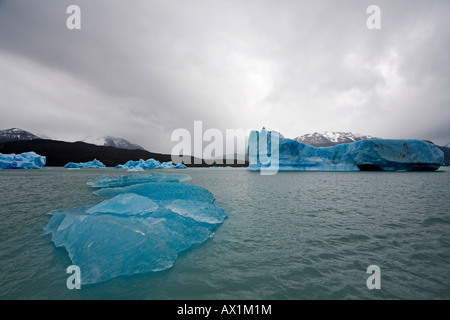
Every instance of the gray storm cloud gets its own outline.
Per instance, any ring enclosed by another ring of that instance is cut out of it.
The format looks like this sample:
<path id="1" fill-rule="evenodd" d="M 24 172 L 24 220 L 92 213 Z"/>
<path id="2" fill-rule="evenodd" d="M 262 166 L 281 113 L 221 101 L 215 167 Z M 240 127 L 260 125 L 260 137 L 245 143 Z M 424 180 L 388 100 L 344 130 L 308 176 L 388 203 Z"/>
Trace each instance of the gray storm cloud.
<path id="1" fill-rule="evenodd" d="M 0 128 L 18 127 L 55 138 L 77 140 L 89 135 L 110 135 L 123 137 L 154 151 L 169 152 L 171 148 L 170 133 L 177 128 L 191 129 L 195 120 L 203 120 L 203 128 L 259 129 L 263 126 L 278 130 L 288 137 L 319 131 L 352 131 L 387 138 L 410 138 L 429 139 L 441 144 L 450 143 L 450 63 L 448 55 L 450 44 L 450 5 L 448 1 L 377 1 L 381 10 L 381 30 L 369 30 L 366 26 L 368 1 L 288 1 L 250 0 L 220 1 L 216 0 L 176 1 L 10 1 L 0 1 Z M 67 30 L 66 25 L 66 7 L 76 3 L 81 9 L 81 30 Z"/>

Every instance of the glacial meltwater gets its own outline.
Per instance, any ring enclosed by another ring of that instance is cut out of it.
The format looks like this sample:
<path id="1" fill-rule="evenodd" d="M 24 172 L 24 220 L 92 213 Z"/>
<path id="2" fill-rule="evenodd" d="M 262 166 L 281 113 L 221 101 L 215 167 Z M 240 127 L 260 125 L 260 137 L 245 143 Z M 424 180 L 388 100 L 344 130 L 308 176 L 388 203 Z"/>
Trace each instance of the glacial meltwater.
<path id="1" fill-rule="evenodd" d="M 80 289 L 69 289 L 66 283 L 69 276 L 67 269 L 72 263 L 65 248 L 55 246 L 48 231 L 43 230 L 51 218 L 50 211 L 97 203 L 112 197 L 94 195 L 95 188 L 87 185 L 88 181 L 106 175 L 133 174 L 114 168 L 70 170 L 61 168 L 45 168 L 40 170 L 0 170 L 0 299 L 268 299 L 450 299 L 450 168 L 442 168 L 435 172 L 280 172 L 272 176 L 265 176 L 243 169 L 221 168 L 191 168 L 182 170 L 166 169 L 147 171 L 190 175 L 192 179 L 187 182 L 206 188 L 214 195 L 216 205 L 224 209 L 228 217 L 209 240 L 180 253 L 173 266 L 165 270 L 117 277 L 100 283 L 81 285 Z M 379 289 L 369 289 L 367 283 L 372 274 L 366 272 L 370 265 L 379 266 Z"/>

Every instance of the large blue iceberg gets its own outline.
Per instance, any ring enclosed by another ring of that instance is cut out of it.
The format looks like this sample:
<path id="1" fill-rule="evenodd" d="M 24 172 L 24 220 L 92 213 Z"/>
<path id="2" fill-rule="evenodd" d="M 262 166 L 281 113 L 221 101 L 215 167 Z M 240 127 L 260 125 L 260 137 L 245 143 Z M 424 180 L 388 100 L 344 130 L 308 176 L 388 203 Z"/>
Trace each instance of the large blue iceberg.
<path id="1" fill-rule="evenodd" d="M 94 194 L 114 196 L 99 203 L 84 205 L 75 208 L 51 211 L 52 216 L 45 229 L 52 233 L 52 240 L 57 247 L 65 247 L 73 264 L 78 265 L 81 271 L 81 284 L 90 284 L 106 281 L 117 276 L 163 270 L 171 267 L 180 253 L 184 252 L 196 244 L 201 244 L 213 236 L 213 232 L 227 217 L 225 211 L 214 204 L 214 197 L 208 190 L 192 184 L 176 182 L 186 180 L 185 175 L 177 175 L 173 178 L 166 174 L 145 175 L 141 180 L 135 175 L 102 177 L 88 182 L 89 185 L 106 187 L 97 190 Z M 142 181 L 155 181 L 141 184 Z"/>
<path id="2" fill-rule="evenodd" d="M 0 169 L 40 169 L 44 167 L 46 163 L 46 157 L 39 155 L 34 152 L 27 152 L 19 154 L 4 154 L 0 153 Z"/>
<path id="3" fill-rule="evenodd" d="M 162 163 L 152 158 L 145 160 L 141 159 L 138 161 L 130 160 L 125 163 L 126 164 L 120 165 L 118 165 L 114 168 L 121 169 L 128 169 L 128 171 L 141 171 L 155 169 L 183 169 L 187 167 L 184 164 L 180 163 L 176 165 L 171 161 Z"/>
<path id="4" fill-rule="evenodd" d="M 92 160 L 94 161 L 82 162 L 78 163 L 70 162 L 65 165 L 64 168 L 74 169 L 89 168 L 105 168 L 106 166 L 100 161 L 96 159 Z"/>
<path id="5" fill-rule="evenodd" d="M 277 170 L 284 171 L 363 171 L 367 170 L 382 171 L 431 171 L 436 170 L 444 164 L 444 154 L 436 145 L 419 140 L 399 140 L 377 139 L 365 140 L 329 147 L 315 147 L 285 138 L 276 131 L 267 131 L 263 128 L 260 132 L 252 131 L 249 137 L 249 169 L 257 171 L 271 166 Z"/>

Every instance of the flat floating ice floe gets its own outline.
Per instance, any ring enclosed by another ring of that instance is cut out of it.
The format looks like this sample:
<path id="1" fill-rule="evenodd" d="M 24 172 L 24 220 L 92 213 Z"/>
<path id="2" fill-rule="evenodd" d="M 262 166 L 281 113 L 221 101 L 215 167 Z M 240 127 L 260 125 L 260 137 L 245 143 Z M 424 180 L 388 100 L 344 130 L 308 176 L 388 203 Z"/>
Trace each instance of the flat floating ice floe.
<path id="1" fill-rule="evenodd" d="M 98 195 L 106 195 L 114 197 L 98 203 L 80 206 L 74 208 L 57 210 L 50 212 L 52 216 L 45 229 L 52 233 L 52 240 L 57 247 L 65 247 L 73 264 L 80 267 L 82 284 L 90 284 L 106 281 L 118 276 L 164 270 L 171 267 L 180 253 L 189 249 L 195 244 L 201 244 L 213 236 L 213 232 L 227 217 L 226 212 L 214 204 L 214 197 L 208 190 L 196 185 L 178 182 L 187 180 L 186 175 L 174 175 L 162 174 L 161 176 L 145 175 L 142 179 L 154 179 L 155 181 L 142 184 L 128 184 L 142 182 L 137 176 L 133 175 L 128 179 L 123 176 L 102 177 L 89 182 L 93 186 L 109 186 L 93 192 Z"/>

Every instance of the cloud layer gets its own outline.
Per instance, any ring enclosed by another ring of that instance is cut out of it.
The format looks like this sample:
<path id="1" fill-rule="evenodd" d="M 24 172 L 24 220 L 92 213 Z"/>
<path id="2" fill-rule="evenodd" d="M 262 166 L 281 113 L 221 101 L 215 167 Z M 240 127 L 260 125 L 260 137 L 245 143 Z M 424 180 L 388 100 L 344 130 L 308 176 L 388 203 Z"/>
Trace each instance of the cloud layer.
<path id="1" fill-rule="evenodd" d="M 77 140 L 89 135 L 105 135 L 120 136 L 154 151 L 169 152 L 172 146 L 170 135 L 175 128 L 192 129 L 194 120 L 203 120 L 203 128 L 234 129 L 259 129 L 263 126 L 281 131 L 287 138 L 319 131 L 351 131 L 387 138 L 412 138 L 429 139 L 441 144 L 450 143 L 450 63 L 448 55 L 450 51 L 450 5 L 448 1 L 378 1 L 381 11 L 381 30 L 369 30 L 366 26 L 368 1 L 229 0 L 155 1 L 134 0 L 130 1 L 0 1 L 0 128 L 18 127 L 58 139 Z M 81 30 L 67 30 L 66 25 L 66 7 L 75 3 L 81 7 Z"/>

